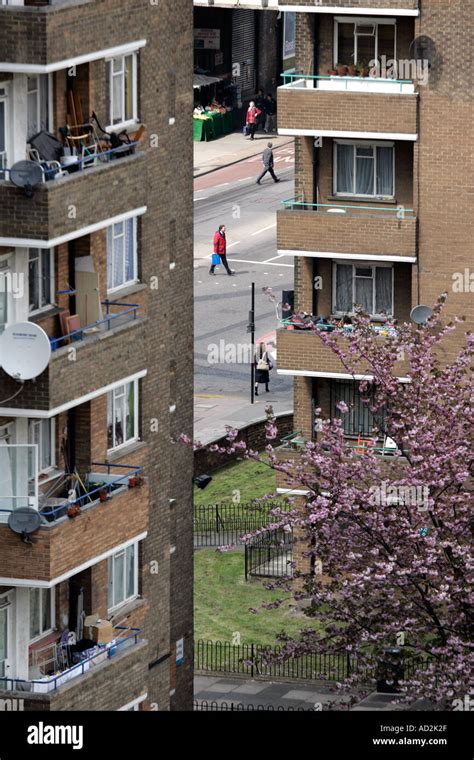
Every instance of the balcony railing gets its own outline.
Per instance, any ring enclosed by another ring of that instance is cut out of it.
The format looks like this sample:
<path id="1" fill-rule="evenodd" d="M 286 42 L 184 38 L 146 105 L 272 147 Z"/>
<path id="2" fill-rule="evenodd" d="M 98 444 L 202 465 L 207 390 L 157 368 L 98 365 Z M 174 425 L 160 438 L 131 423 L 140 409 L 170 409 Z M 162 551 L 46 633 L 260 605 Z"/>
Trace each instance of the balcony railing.
<path id="1" fill-rule="evenodd" d="M 98 651 L 86 659 L 54 676 L 31 680 L 8 678 L 0 678 L 0 690 L 39 693 L 47 693 L 55 691 L 64 684 L 83 675 L 93 667 L 112 658 L 117 654 L 137 644 L 142 630 L 137 628 L 128 628 L 121 626 L 113 627 L 118 633 L 117 637 L 111 645 L 98 646 Z"/>
<path id="2" fill-rule="evenodd" d="M 415 84 L 410 80 L 400 80 L 382 77 L 366 76 L 309 75 L 300 73 L 285 73 L 281 75 L 283 79 L 283 87 L 287 89 L 314 89 L 335 92 L 350 92 L 396 94 L 415 94 Z"/>
<path id="3" fill-rule="evenodd" d="M 70 176 L 73 177 L 77 174 L 82 174 L 86 169 L 110 163 L 114 158 L 119 159 L 135 152 L 136 146 L 140 143 L 136 140 L 121 146 L 98 152 L 92 149 L 92 145 L 83 147 L 84 155 L 81 157 L 73 157 L 71 163 L 64 165 L 57 161 L 34 160 L 40 167 L 43 174 L 43 183 L 52 180 L 62 179 Z M 3 175 L 7 175 L 11 172 L 11 168 L 2 167 L 0 162 L 0 179 L 6 179 Z"/>
<path id="4" fill-rule="evenodd" d="M 321 213 L 327 213 L 335 215 L 362 216 L 371 216 L 381 218 L 386 215 L 389 218 L 393 219 L 397 218 L 402 220 L 406 218 L 415 219 L 416 217 L 414 209 L 406 207 L 402 205 L 386 206 L 381 206 L 356 203 L 351 205 L 334 203 L 313 203 L 304 201 L 301 196 L 289 199 L 286 199 L 281 202 L 284 208 L 290 210 L 312 210 Z"/>
<path id="5" fill-rule="evenodd" d="M 106 317 L 88 325 L 78 329 L 58 338 L 50 338 L 51 348 L 53 352 L 63 346 L 72 342 L 80 341 L 85 338 L 89 337 L 88 333 L 98 334 L 102 331 L 108 331 L 120 324 L 115 321 L 126 317 L 126 322 L 141 319 L 137 314 L 141 307 L 139 304 L 131 304 L 108 301 L 101 302 L 101 305 L 106 307 Z M 110 307 L 123 307 L 122 311 L 111 315 L 110 311 Z"/>
<path id="6" fill-rule="evenodd" d="M 44 506 L 39 510 L 43 520 L 49 523 L 66 516 L 70 507 L 77 507 L 81 510 L 95 506 L 103 499 L 112 498 L 115 490 L 126 486 L 131 487 L 131 482 L 143 475 L 143 467 L 134 465 L 99 463 L 94 463 L 90 466 L 106 468 L 106 472 L 89 472 L 86 478 L 86 492 L 73 500 L 64 499 L 64 502 L 56 506 Z M 123 474 L 119 475 L 120 469 Z"/>

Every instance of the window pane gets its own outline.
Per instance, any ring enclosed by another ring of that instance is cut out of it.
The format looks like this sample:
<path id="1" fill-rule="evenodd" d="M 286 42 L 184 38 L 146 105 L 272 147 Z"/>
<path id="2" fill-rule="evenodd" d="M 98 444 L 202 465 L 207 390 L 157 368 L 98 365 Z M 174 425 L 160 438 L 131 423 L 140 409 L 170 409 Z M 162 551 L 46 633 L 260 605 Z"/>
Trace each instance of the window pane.
<path id="1" fill-rule="evenodd" d="M 111 608 L 114 606 L 114 584 L 113 573 L 114 561 L 112 557 L 108 559 L 108 607 Z"/>
<path id="2" fill-rule="evenodd" d="M 35 76 L 31 77 L 28 77 L 27 112 L 27 139 L 29 140 L 39 132 L 38 113 L 39 96 L 38 89 L 38 78 Z"/>
<path id="3" fill-rule="evenodd" d="M 51 303 L 51 257 L 52 253 L 48 250 L 41 251 L 41 305 L 44 307 Z"/>
<path id="4" fill-rule="evenodd" d="M 394 192 L 393 161 L 393 147 L 377 147 L 377 195 L 393 196 Z"/>
<path id="5" fill-rule="evenodd" d="M 40 634 L 40 589 L 35 588 L 30 590 L 30 638 L 34 638 Z"/>
<path id="6" fill-rule="evenodd" d="M 388 25 L 384 24 L 378 24 L 378 55 L 379 61 L 382 55 L 384 55 L 390 60 L 395 58 L 395 24 Z"/>
<path id="7" fill-rule="evenodd" d="M 356 194 L 361 195 L 374 195 L 374 160 L 371 158 L 356 158 Z"/>
<path id="8" fill-rule="evenodd" d="M 124 598 L 124 588 L 125 558 L 125 552 L 121 552 L 114 557 L 114 604 L 116 605 L 122 602 Z"/>
<path id="9" fill-rule="evenodd" d="M 39 130 L 49 130 L 49 78 L 47 74 L 43 74 L 39 76 Z"/>
<path id="10" fill-rule="evenodd" d="M 113 226 L 109 226 L 107 230 L 107 288 L 112 290 L 113 286 Z"/>
<path id="11" fill-rule="evenodd" d="M 7 281 L 4 277 L 3 283 L 3 287 L 0 291 L 0 333 L 3 332 L 8 320 L 8 302 L 7 285 Z"/>
<path id="12" fill-rule="evenodd" d="M 353 177 L 354 170 L 353 158 L 354 156 L 354 147 L 350 145 L 346 145 L 338 144 L 336 149 L 337 151 L 337 186 L 336 191 L 339 193 L 354 193 L 354 175 Z"/>
<path id="13" fill-rule="evenodd" d="M 125 257 L 126 255 L 125 264 L 125 281 L 129 282 L 135 280 L 135 258 L 134 254 L 135 240 L 134 232 L 135 228 L 135 223 L 133 219 L 131 219 L 126 222 L 125 229 Z"/>
<path id="14" fill-rule="evenodd" d="M 49 420 L 42 420 L 40 424 L 41 426 L 41 456 L 40 469 L 43 470 L 51 467 L 52 461 L 52 452 L 51 429 L 51 424 Z"/>
<path id="15" fill-rule="evenodd" d="M 124 441 L 124 429 L 125 407 L 125 399 L 123 394 L 124 388 L 123 386 L 115 392 L 114 413 L 114 446 L 121 445 Z"/>
<path id="16" fill-rule="evenodd" d="M 339 62 L 343 64 L 348 64 L 353 62 L 354 58 L 354 24 L 344 23 L 338 23 L 338 61 L 333 63 Z"/>
<path id="17" fill-rule="evenodd" d="M 129 440 L 135 437 L 135 383 L 130 383 L 128 387 L 127 410 L 127 424 L 126 439 Z"/>
<path id="18" fill-rule="evenodd" d="M 29 307 L 31 312 L 40 308 L 40 279 L 39 256 L 39 251 L 36 249 L 31 249 L 29 256 Z"/>
<path id="19" fill-rule="evenodd" d="M 128 547 L 126 554 L 127 565 L 126 584 L 126 598 L 129 598 L 134 595 L 135 591 L 135 546 L 130 546 L 132 547 Z"/>
<path id="20" fill-rule="evenodd" d="M 375 58 L 375 35 L 357 35 L 357 63 L 368 63 Z"/>
<path id="21" fill-rule="evenodd" d="M 123 87 L 123 74 L 114 74 L 112 78 L 112 90 L 113 88 L 112 97 L 113 102 L 112 115 L 113 124 L 119 123 L 123 121 L 122 107 Z"/>
<path id="22" fill-rule="evenodd" d="M 133 56 L 127 56 L 125 60 L 125 120 L 130 120 L 134 118 L 133 107 L 134 93 L 133 70 Z"/>
<path id="23" fill-rule="evenodd" d="M 353 269 L 351 265 L 340 265 L 338 264 L 336 268 L 336 302 L 335 307 L 336 311 L 345 312 L 349 312 L 353 310 L 352 295 L 352 278 Z"/>
<path id="24" fill-rule="evenodd" d="M 46 631 L 52 628 L 51 611 L 51 593 L 52 593 L 50 589 L 41 589 L 43 598 L 42 601 L 42 632 Z"/>
<path id="25" fill-rule="evenodd" d="M 107 440 L 109 449 L 113 448 L 115 444 L 114 435 L 114 426 L 113 403 L 113 392 L 107 393 Z"/>
<path id="26" fill-rule="evenodd" d="M 115 225 L 114 231 L 113 256 L 113 281 L 114 287 L 118 287 L 124 283 L 124 260 L 125 248 L 124 227 L 123 223 L 119 225 Z"/>
<path id="27" fill-rule="evenodd" d="M 5 661 L 8 655 L 8 649 L 9 645 L 8 638 L 8 618 L 9 612 L 8 608 L 0 609 L 0 677 L 5 677 Z"/>
<path id="28" fill-rule="evenodd" d="M 355 302 L 362 307 L 363 311 L 367 314 L 373 314 L 373 306 L 372 302 L 373 296 L 373 282 L 372 278 L 369 279 L 356 277 L 355 284 Z"/>
<path id="29" fill-rule="evenodd" d="M 376 267 L 376 307 L 375 311 L 378 315 L 384 313 L 390 316 L 393 312 L 392 297 L 392 283 L 393 269 L 390 267 Z"/>

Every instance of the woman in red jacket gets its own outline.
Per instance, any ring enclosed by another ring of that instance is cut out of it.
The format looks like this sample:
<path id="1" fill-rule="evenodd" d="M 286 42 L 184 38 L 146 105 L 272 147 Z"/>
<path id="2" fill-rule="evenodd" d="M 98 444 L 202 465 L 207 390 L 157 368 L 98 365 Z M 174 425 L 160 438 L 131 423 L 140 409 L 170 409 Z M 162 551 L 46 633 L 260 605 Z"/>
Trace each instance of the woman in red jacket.
<path id="1" fill-rule="evenodd" d="M 257 123 L 258 116 L 262 113 L 260 109 L 256 107 L 254 101 L 251 101 L 248 108 L 246 116 L 246 124 L 251 141 L 254 139 Z"/>
<path id="2" fill-rule="evenodd" d="M 223 264 L 226 270 L 228 275 L 232 275 L 235 273 L 229 268 L 226 256 L 226 237 L 225 232 L 226 228 L 225 225 L 220 225 L 217 231 L 214 236 L 214 254 L 217 254 L 220 258 L 221 263 Z M 209 275 L 215 275 L 214 271 L 216 264 L 211 264 L 211 267 L 209 271 Z"/>

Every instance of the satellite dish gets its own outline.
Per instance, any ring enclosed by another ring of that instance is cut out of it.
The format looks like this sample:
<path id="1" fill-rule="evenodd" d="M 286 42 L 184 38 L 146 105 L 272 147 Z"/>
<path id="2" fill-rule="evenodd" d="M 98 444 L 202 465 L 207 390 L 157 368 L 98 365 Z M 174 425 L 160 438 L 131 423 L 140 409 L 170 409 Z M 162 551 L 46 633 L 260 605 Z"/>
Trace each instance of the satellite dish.
<path id="1" fill-rule="evenodd" d="M 35 187 L 43 182 L 43 172 L 41 166 L 36 162 L 28 160 L 23 160 L 14 164 L 10 170 L 10 180 L 14 185 L 23 189 L 28 197 L 32 196 L 34 187 Z"/>
<path id="2" fill-rule="evenodd" d="M 48 366 L 51 354 L 51 347 L 49 339 L 46 333 L 40 326 L 30 322 L 23 322 L 8 326 L 0 337 L 0 365 L 6 373 L 15 379 L 21 381 L 31 380 L 39 376 Z"/>
<path id="3" fill-rule="evenodd" d="M 436 45 L 432 38 L 426 35 L 422 35 L 415 38 L 410 45 L 410 57 L 414 58 L 417 61 L 426 61 L 431 69 L 433 65 L 437 55 Z"/>
<path id="4" fill-rule="evenodd" d="M 411 310 L 410 314 L 410 318 L 417 324 L 423 324 L 433 315 L 433 311 L 430 307 L 423 305 L 418 305 Z"/>
<path id="5" fill-rule="evenodd" d="M 8 524 L 11 530 L 15 533 L 21 535 L 22 541 L 31 544 L 32 542 L 28 536 L 38 530 L 41 524 L 41 517 L 38 511 L 30 507 L 20 507 L 11 513 L 8 520 Z"/>

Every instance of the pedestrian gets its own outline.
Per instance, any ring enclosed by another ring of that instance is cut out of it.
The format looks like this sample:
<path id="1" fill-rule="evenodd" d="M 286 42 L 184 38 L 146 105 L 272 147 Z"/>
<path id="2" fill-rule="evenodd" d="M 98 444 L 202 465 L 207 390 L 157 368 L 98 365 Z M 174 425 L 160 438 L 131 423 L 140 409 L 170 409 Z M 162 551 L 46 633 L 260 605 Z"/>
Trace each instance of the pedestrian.
<path id="1" fill-rule="evenodd" d="M 263 170 L 257 179 L 256 183 L 260 185 L 263 178 L 268 171 L 275 182 L 279 182 L 281 180 L 276 177 L 273 167 L 274 165 L 274 160 L 273 156 L 272 143 L 268 141 L 267 147 L 262 154 Z"/>
<path id="2" fill-rule="evenodd" d="M 277 105 L 275 100 L 270 93 L 266 98 L 265 108 L 266 116 L 264 131 L 268 133 L 276 132 L 276 121 Z"/>
<path id="3" fill-rule="evenodd" d="M 258 387 L 259 383 L 265 383 L 265 392 L 269 392 L 269 375 L 270 371 L 273 367 L 273 365 L 268 354 L 266 346 L 264 342 L 260 342 L 255 353 L 254 361 L 255 369 L 255 395 L 258 396 Z"/>
<path id="4" fill-rule="evenodd" d="M 235 275 L 234 271 L 229 268 L 226 256 L 226 229 L 225 225 L 220 225 L 214 236 L 214 249 L 213 260 L 209 272 L 210 275 L 215 275 L 215 266 L 217 265 L 214 261 L 214 257 L 218 256 L 226 270 L 228 275 Z"/>
<path id="5" fill-rule="evenodd" d="M 246 121 L 247 131 L 250 136 L 250 140 L 254 140 L 254 137 L 257 125 L 257 119 L 261 111 L 255 105 L 254 101 L 251 101 L 248 108 L 246 116 Z"/>

